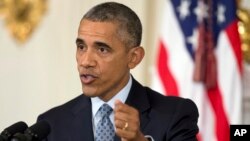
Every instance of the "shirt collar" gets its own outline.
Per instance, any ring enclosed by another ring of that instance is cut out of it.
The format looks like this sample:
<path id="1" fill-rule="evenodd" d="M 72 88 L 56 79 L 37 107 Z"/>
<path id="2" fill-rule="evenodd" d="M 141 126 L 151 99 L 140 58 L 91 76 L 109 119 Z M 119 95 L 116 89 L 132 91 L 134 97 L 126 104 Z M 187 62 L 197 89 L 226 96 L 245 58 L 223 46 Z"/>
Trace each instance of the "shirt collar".
<path id="1" fill-rule="evenodd" d="M 107 102 L 102 101 L 99 97 L 95 97 L 91 98 L 92 106 L 92 114 L 95 115 L 99 108 L 105 103 L 106 103 L 111 107 L 112 107 L 113 110 L 114 108 L 114 106 L 115 100 L 119 100 L 124 103 L 125 103 L 125 102 L 127 98 L 132 85 L 132 77 L 130 76 L 129 80 L 125 87 L 123 88 L 114 96 Z"/>

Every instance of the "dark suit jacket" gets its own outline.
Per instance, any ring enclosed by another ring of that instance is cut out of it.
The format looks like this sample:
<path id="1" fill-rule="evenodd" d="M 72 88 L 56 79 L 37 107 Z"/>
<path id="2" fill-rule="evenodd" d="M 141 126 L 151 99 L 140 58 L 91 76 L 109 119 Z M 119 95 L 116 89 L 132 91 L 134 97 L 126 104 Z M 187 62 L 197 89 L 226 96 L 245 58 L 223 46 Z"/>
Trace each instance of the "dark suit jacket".
<path id="1" fill-rule="evenodd" d="M 155 141 L 195 141 L 198 130 L 197 122 L 198 118 L 198 111 L 196 105 L 190 100 L 177 97 L 164 96 L 154 91 L 149 88 L 143 86 L 133 79 L 132 86 L 126 101 L 127 104 L 132 106 L 138 110 L 140 114 L 140 128 L 144 135 L 149 135 L 153 137 Z M 38 120 L 44 120 L 48 121 L 51 127 L 51 131 L 46 141 L 94 141 L 94 138 L 92 126 L 92 115 L 91 102 L 90 98 L 82 94 L 74 99 L 58 107 L 52 109 L 44 113 L 38 117 Z M 115 141 L 120 141 L 119 137 L 115 136 Z"/>

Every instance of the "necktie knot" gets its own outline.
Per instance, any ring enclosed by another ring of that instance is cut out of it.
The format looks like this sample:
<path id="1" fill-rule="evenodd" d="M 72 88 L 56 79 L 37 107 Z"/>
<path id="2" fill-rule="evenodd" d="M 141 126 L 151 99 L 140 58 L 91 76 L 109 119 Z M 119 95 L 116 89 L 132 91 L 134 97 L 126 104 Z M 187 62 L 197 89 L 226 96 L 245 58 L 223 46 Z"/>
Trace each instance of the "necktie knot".
<path id="1" fill-rule="evenodd" d="M 103 104 L 99 109 L 97 113 L 98 115 L 99 113 L 100 117 L 108 116 L 107 117 L 111 114 L 111 112 L 114 110 L 107 104 Z"/>

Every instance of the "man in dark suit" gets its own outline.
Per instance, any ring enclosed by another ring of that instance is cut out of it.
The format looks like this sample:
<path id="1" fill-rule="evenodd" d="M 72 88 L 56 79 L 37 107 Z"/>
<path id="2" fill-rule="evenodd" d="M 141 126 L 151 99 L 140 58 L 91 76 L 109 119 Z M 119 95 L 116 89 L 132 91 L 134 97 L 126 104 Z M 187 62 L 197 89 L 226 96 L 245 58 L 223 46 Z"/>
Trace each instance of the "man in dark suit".
<path id="1" fill-rule="evenodd" d="M 197 122 L 198 118 L 198 111 L 196 106 L 191 100 L 176 97 L 164 96 L 140 84 L 130 75 L 130 71 L 140 63 L 144 56 L 144 50 L 140 45 L 142 34 L 142 26 L 138 17 L 131 9 L 124 5 L 113 2 L 106 2 L 98 5 L 89 10 L 82 18 L 78 31 L 78 36 L 76 42 L 77 47 L 76 58 L 78 66 L 79 75 L 81 80 L 83 94 L 72 100 L 60 106 L 54 108 L 40 115 L 37 120 L 47 120 L 51 127 L 51 131 L 46 140 L 51 141 L 106 141 L 101 136 L 108 138 L 107 141 L 119 140 L 126 141 L 145 141 L 149 140 L 162 141 L 195 141 L 198 130 Z M 106 111 L 111 111 L 105 116 L 100 116 L 99 114 L 101 107 L 109 107 L 108 110 L 101 110 L 101 112 Z"/>

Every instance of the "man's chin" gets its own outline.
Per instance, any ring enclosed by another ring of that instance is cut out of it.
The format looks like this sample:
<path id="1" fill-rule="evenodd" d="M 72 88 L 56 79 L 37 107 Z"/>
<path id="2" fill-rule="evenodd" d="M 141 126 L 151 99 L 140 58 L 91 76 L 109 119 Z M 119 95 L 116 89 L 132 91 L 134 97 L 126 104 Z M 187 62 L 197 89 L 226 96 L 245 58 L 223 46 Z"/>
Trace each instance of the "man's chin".
<path id="1" fill-rule="evenodd" d="M 84 91 L 83 90 L 83 94 L 88 97 L 97 97 L 98 95 L 98 94 L 94 92 Z"/>
<path id="2" fill-rule="evenodd" d="M 96 95 L 83 93 L 84 95 L 91 98 L 96 97 L 98 96 Z"/>
<path id="3" fill-rule="evenodd" d="M 82 91 L 85 96 L 90 97 L 97 97 L 98 96 L 97 91 L 97 89 L 92 87 L 84 86 L 82 86 Z"/>

